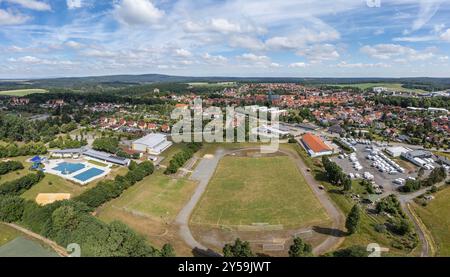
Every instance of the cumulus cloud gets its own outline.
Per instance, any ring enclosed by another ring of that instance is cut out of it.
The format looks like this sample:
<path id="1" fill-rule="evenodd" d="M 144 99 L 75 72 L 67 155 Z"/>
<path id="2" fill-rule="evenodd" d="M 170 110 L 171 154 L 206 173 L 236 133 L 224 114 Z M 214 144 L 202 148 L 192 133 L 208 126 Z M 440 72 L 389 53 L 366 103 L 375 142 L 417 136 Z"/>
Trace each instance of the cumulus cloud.
<path id="1" fill-rule="evenodd" d="M 227 62 L 228 60 L 228 59 L 221 55 L 212 55 L 208 53 L 205 53 L 202 57 L 207 63 L 216 64 L 222 64 Z"/>
<path id="2" fill-rule="evenodd" d="M 303 62 L 295 62 L 297 63 L 292 63 L 287 67 L 292 68 L 303 68 L 307 67 L 307 64 Z"/>
<path id="3" fill-rule="evenodd" d="M 306 57 L 307 59 L 313 63 L 319 63 L 325 61 L 329 61 L 338 59 L 340 56 L 339 52 L 336 49 L 334 45 L 330 44 L 325 44 L 319 45 L 321 44 L 317 45 L 313 45 L 304 49 L 297 51 L 297 55 Z"/>
<path id="4" fill-rule="evenodd" d="M 10 58 L 9 60 L 10 62 L 26 64 L 39 65 L 71 65 L 76 64 L 71 61 L 67 60 L 54 60 L 44 59 L 33 56 L 22 56 L 24 57 L 14 58 Z"/>
<path id="5" fill-rule="evenodd" d="M 390 67 L 390 66 L 384 63 L 348 63 L 344 61 L 336 65 L 337 67 L 342 68 L 361 68 L 361 69 L 365 68 L 369 68 L 386 67 Z"/>
<path id="6" fill-rule="evenodd" d="M 450 29 L 448 29 L 440 35 L 440 37 L 442 40 L 450 42 Z"/>
<path id="7" fill-rule="evenodd" d="M 3 25 L 15 25 L 22 24 L 26 22 L 31 18 L 27 16 L 17 13 L 12 13 L 14 12 L 7 11 L 0 9 L 0 26 Z"/>
<path id="8" fill-rule="evenodd" d="M 66 2 L 68 9 L 77 9 L 82 7 L 83 5 L 83 1 L 81 0 L 66 0 Z"/>
<path id="9" fill-rule="evenodd" d="M 192 53 L 189 51 L 185 49 L 176 49 L 174 52 L 175 56 L 179 57 L 186 58 L 192 57 Z"/>
<path id="10" fill-rule="evenodd" d="M 66 46 L 74 49 L 78 49 L 82 47 L 83 45 L 81 43 L 74 41 L 67 41 L 65 44 Z"/>
<path id="11" fill-rule="evenodd" d="M 157 22 L 164 16 L 165 12 L 159 9 L 149 0 L 122 0 L 116 4 L 114 12 L 118 20 L 123 23 L 129 25 L 138 25 L 153 24 Z"/>
<path id="12" fill-rule="evenodd" d="M 19 5 L 25 8 L 38 11 L 49 11 L 51 10 L 51 6 L 47 3 L 34 0 L 3 0 L 3 1 Z"/>
<path id="13" fill-rule="evenodd" d="M 418 51 L 412 48 L 404 46 L 397 44 L 378 44 L 373 46 L 367 45 L 363 46 L 360 50 L 364 53 L 373 58 L 384 60 L 409 61 L 427 60 L 435 56 L 433 49 L 427 49 L 423 51 Z"/>

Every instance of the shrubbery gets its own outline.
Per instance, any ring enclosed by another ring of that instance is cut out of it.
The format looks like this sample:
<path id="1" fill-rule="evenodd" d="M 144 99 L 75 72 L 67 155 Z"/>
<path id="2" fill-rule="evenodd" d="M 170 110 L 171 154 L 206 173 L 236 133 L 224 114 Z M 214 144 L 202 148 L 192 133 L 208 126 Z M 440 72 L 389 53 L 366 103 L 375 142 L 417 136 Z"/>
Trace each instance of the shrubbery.
<path id="1" fill-rule="evenodd" d="M 18 161 L 9 161 L 5 162 L 0 162 L 0 175 L 3 175 L 8 173 L 12 171 L 23 169 L 24 167 L 22 163 Z"/>
<path id="2" fill-rule="evenodd" d="M 11 144 L 4 146 L 0 146 L 0 158 L 13 157 L 21 156 L 46 154 L 47 153 L 47 149 L 43 143 L 30 143 L 22 146 L 18 146 L 15 144 Z"/>
<path id="3" fill-rule="evenodd" d="M 202 146 L 202 144 L 200 143 L 189 143 L 188 145 L 187 143 L 187 148 L 180 152 L 174 155 L 170 162 L 169 166 L 167 168 L 164 173 L 165 174 L 167 175 L 176 173 L 180 167 L 182 167 L 187 161 L 193 157 L 194 153 L 198 151 Z"/>
<path id="4" fill-rule="evenodd" d="M 99 151 L 104 151 L 106 152 L 115 154 L 118 150 L 118 148 L 119 142 L 117 138 L 111 137 L 101 137 L 103 138 L 99 138 L 95 139 L 92 145 L 92 148 Z"/>
<path id="5" fill-rule="evenodd" d="M 44 173 L 40 172 L 36 172 L 38 173 L 32 173 L 15 180 L 3 183 L 0 187 L 0 195 L 20 195 L 27 190 L 44 178 Z"/>

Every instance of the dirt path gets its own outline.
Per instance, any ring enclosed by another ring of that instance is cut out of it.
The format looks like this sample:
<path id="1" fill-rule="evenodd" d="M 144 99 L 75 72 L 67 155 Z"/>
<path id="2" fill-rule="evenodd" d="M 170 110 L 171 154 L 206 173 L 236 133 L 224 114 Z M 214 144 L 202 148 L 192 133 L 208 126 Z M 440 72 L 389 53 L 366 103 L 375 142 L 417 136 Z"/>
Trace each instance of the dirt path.
<path id="1" fill-rule="evenodd" d="M 63 257 L 67 257 L 68 255 L 65 249 L 53 241 L 46 238 L 40 235 L 13 223 L 3 223 L 33 238 L 41 241 L 52 248 L 56 253 Z"/>

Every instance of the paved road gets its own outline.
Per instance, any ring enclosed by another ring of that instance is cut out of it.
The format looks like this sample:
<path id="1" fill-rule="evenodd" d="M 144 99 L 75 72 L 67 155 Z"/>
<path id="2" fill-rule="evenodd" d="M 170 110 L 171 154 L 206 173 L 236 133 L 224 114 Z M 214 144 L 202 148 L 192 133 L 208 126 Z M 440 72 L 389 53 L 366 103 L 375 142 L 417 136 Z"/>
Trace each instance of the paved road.
<path id="1" fill-rule="evenodd" d="M 48 245 L 58 254 L 63 257 L 69 256 L 68 255 L 65 249 L 60 246 L 55 242 L 44 237 L 20 226 L 12 223 L 3 223 L 19 231 L 24 233 L 29 236 L 41 241 Z"/>
<path id="2" fill-rule="evenodd" d="M 223 156 L 244 150 L 258 150 L 261 148 L 241 148 L 243 149 L 230 150 L 226 151 L 222 149 L 217 150 L 213 158 L 207 159 L 203 158 L 190 178 L 200 182 L 190 200 L 180 212 L 176 218 L 176 222 L 180 227 L 180 235 L 188 245 L 195 249 L 199 249 L 205 251 L 212 251 L 194 239 L 189 227 L 189 219 L 196 205 L 205 191 L 218 163 Z M 319 255 L 325 253 L 338 247 L 344 239 L 342 235 L 345 217 L 342 213 L 332 202 L 325 191 L 319 189 L 319 184 L 314 178 L 311 173 L 307 171 L 307 167 L 297 152 L 282 149 L 278 149 L 278 151 L 287 155 L 293 159 L 301 173 L 305 176 L 306 181 L 311 188 L 313 192 L 326 210 L 333 223 L 330 229 L 330 235 L 319 245 L 313 249 L 314 254 Z"/>
<path id="3" fill-rule="evenodd" d="M 189 220 L 192 213 L 194 209 L 201 197 L 205 191 L 218 163 L 224 154 L 224 150 L 217 150 L 214 156 L 209 159 L 203 158 L 201 160 L 193 173 L 190 178 L 193 180 L 198 181 L 199 183 L 194 193 L 189 201 L 178 214 L 175 221 L 179 226 L 179 231 L 180 235 L 188 245 L 194 249 L 211 252 L 211 250 L 206 247 L 195 240 L 189 228 Z"/>

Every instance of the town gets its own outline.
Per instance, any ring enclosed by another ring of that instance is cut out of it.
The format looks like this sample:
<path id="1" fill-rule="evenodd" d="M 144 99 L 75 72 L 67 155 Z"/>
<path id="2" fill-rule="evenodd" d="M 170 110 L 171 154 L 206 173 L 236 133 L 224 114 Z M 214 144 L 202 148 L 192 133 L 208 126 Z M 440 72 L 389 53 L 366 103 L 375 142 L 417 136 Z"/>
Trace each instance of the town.
<path id="1" fill-rule="evenodd" d="M 390 250 L 384 255 L 441 255 L 423 246 L 439 241 L 444 244 L 433 249 L 445 249 L 445 238 L 430 240 L 422 235 L 440 218 L 430 217 L 427 212 L 434 207 L 443 213 L 438 203 L 445 201 L 447 178 L 450 168 L 449 92 L 434 94 L 391 89 L 377 86 L 365 88 L 354 86 L 311 85 L 303 83 L 261 83 L 228 82 L 224 83 L 184 83 L 142 85 L 140 97 L 116 96 L 104 97 L 95 93 L 88 93 L 82 98 L 72 93 L 33 93 L 19 97 L 6 94 L 1 97 L 2 122 L 0 154 L 2 158 L 2 210 L 10 210 L 12 205 L 23 212 L 13 215 L 2 212 L 2 220 L 8 222 L 3 228 L 20 230 L 27 227 L 38 236 L 46 236 L 36 219 L 48 206 L 55 213 L 60 210 L 79 212 L 81 204 L 92 213 L 91 218 L 108 228 L 123 228 L 141 240 L 142 251 L 147 255 L 180 256 L 201 255 L 254 255 L 260 253 L 273 256 L 314 255 L 368 255 L 362 242 L 375 242 Z M 200 114 L 202 127 L 219 120 L 226 129 L 241 130 L 245 138 L 255 137 L 257 141 L 174 142 L 173 128 L 179 119 L 171 114 L 173 110 L 195 112 L 199 100 L 203 106 Z M 236 113 L 229 123 L 206 112 L 210 106 L 223 111 L 230 108 L 251 112 Z M 100 245 L 82 239 L 79 243 L 87 256 L 106 254 Z M 280 145 L 270 154 L 258 153 L 258 148 L 266 143 L 262 138 L 278 138 Z M 56 238 L 56 247 L 44 255 L 65 255 L 63 242 Z M 347 232 L 343 238 L 321 231 L 330 227 Z M 73 231 L 89 238 L 89 231 L 80 226 Z M 111 255 L 136 255 L 118 248 Z M 252 116 L 269 115 L 258 119 L 256 128 L 251 126 Z M 12 240 L 19 246 L 30 242 Z M 239 254 L 232 252 L 242 248 L 248 249 Z M 261 205 L 269 205 L 271 211 L 265 211 Z M 299 253 L 292 253 L 295 247 L 302 247 Z M 279 167 L 278 173 L 272 172 L 271 167 Z"/>

